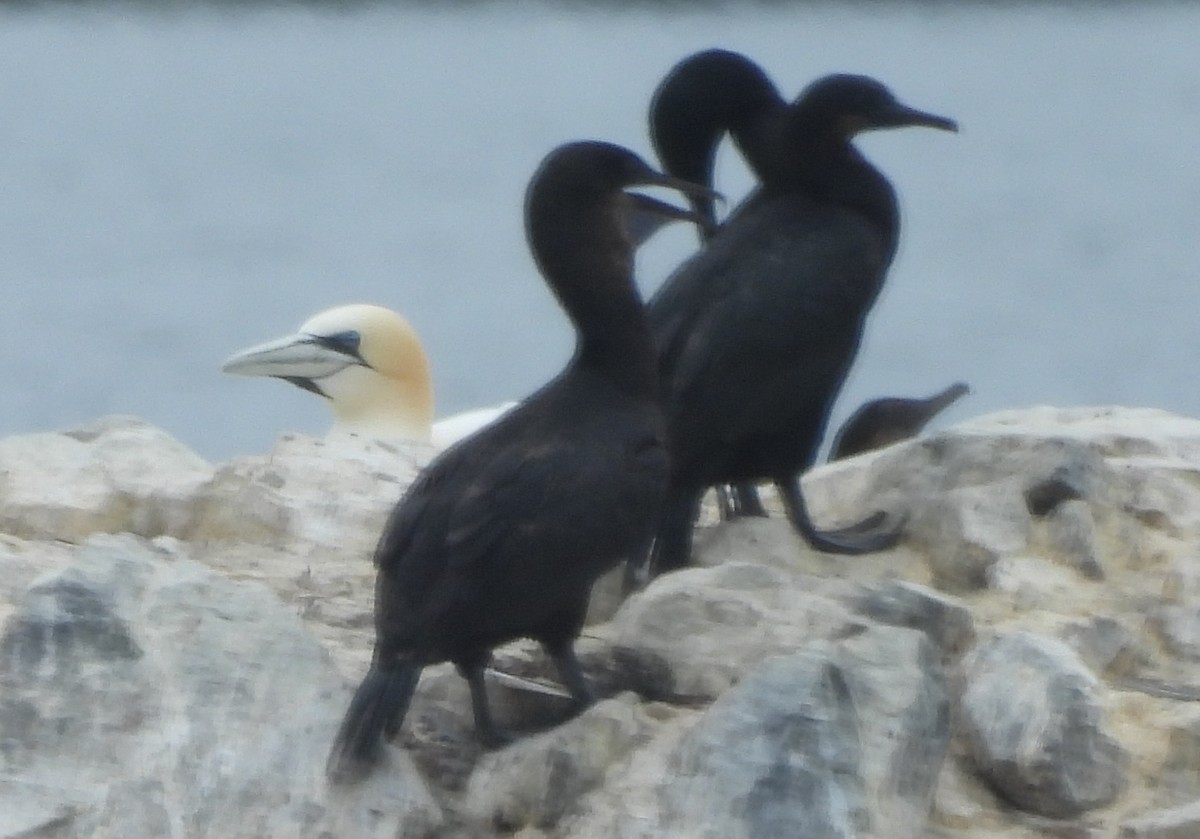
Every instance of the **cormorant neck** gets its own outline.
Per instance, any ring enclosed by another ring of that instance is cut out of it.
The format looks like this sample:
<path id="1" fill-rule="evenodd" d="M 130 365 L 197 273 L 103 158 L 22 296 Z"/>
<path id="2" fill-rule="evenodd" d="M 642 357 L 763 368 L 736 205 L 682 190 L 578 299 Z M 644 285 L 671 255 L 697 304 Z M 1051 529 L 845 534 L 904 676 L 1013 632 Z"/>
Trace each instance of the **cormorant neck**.
<path id="1" fill-rule="evenodd" d="M 635 293 L 622 297 L 610 296 L 591 310 L 593 315 L 603 312 L 603 318 L 594 318 L 600 328 L 585 326 L 573 316 L 577 332 L 577 348 L 571 363 L 574 367 L 599 374 L 632 394 L 648 396 L 657 393 L 657 370 L 654 361 L 654 349 L 650 330 L 641 299 Z"/>
<path id="2" fill-rule="evenodd" d="M 786 104 L 781 97 L 776 96 L 775 102 L 765 103 L 760 109 L 730 126 L 729 132 L 742 157 L 760 182 L 765 181 L 771 174 L 774 168 L 773 161 L 776 139 L 774 135 L 780 120 L 786 110 Z"/>
<path id="3" fill-rule="evenodd" d="M 569 196 L 564 200 L 541 203 L 531 208 L 529 223 L 530 246 L 544 275 L 577 332 L 577 347 L 571 365 L 602 376 L 630 393 L 653 396 L 657 387 L 652 338 L 642 302 L 633 281 L 633 246 L 625 232 L 617 201 L 600 204 L 570 200 Z"/>
<path id="4" fill-rule="evenodd" d="M 772 192 L 798 191 L 815 199 L 856 210 L 874 224 L 886 241 L 889 258 L 897 249 L 899 234 L 899 208 L 895 191 L 886 177 L 867 160 L 855 146 L 844 122 L 810 119 L 801 114 L 792 113 L 784 122 L 771 162 L 769 174 L 763 178 L 764 186 Z"/>

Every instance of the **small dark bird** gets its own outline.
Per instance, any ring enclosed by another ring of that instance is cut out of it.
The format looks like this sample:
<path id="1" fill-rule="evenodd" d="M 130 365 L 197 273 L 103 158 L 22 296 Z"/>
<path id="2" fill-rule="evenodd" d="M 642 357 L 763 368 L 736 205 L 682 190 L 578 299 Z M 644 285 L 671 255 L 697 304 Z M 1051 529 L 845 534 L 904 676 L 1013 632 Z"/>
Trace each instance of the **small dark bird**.
<path id="1" fill-rule="evenodd" d="M 971 390 L 967 384 L 959 382 L 927 398 L 881 398 L 864 403 L 844 423 L 834 438 L 829 457 L 831 461 L 849 457 L 908 439 L 919 433 L 932 418 Z"/>
<path id="2" fill-rule="evenodd" d="M 398 731 L 424 665 L 452 660 L 469 683 L 477 734 L 488 746 L 508 739 L 493 723 L 483 684 L 492 648 L 521 636 L 539 640 L 555 663 L 576 704 L 582 707 L 594 701 L 572 647 L 582 625 L 592 583 L 604 572 L 648 547 L 669 473 L 652 338 L 632 276 L 635 226 L 644 230 L 647 214 L 696 220 L 695 214 L 623 189 L 648 183 L 702 195 L 711 191 L 656 172 L 631 151 L 610 144 L 587 142 L 564 145 L 547 156 L 530 184 L 525 205 L 526 231 L 538 266 L 573 323 L 578 337 L 575 354 L 561 374 L 501 419 L 445 451 L 417 479 L 390 516 L 376 550 L 375 647 L 371 667 L 351 701 L 329 756 L 327 772 L 334 781 L 360 776 L 379 760 L 384 738 Z"/>
<path id="3" fill-rule="evenodd" d="M 834 401 L 860 344 L 865 319 L 881 287 L 899 240 L 899 211 L 892 185 L 853 147 L 852 137 L 865 130 L 921 125 L 955 131 L 954 121 L 901 105 L 882 83 L 864 76 L 835 75 L 816 80 L 792 104 L 780 106 L 757 76 L 742 74 L 755 88 L 746 97 L 758 106 L 734 113 L 727 126 L 762 186 L 733 212 L 701 252 L 677 269 L 648 304 L 658 349 L 672 457 L 672 476 L 651 559 L 652 575 L 687 565 L 690 557 L 692 523 L 706 487 L 768 479 L 776 484 L 792 525 L 814 547 L 831 552 L 858 553 L 888 548 L 898 537 L 898 528 L 880 529 L 881 512 L 841 530 L 819 531 L 811 521 L 800 490 L 799 474 L 813 464 Z M 694 143 L 690 153 L 694 168 L 705 143 Z M 711 116 L 694 118 L 693 125 L 712 124 Z M 711 173 L 711 154 L 700 167 Z M 656 127 L 656 143 L 665 134 Z"/>

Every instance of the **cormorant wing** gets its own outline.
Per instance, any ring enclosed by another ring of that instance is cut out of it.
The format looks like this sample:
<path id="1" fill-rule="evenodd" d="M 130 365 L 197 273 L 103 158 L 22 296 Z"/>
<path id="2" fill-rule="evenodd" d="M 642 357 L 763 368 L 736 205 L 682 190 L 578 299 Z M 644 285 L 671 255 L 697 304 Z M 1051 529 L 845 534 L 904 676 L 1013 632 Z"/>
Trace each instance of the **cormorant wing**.
<path id="1" fill-rule="evenodd" d="M 522 626 L 536 623 L 536 616 L 575 605 L 600 572 L 593 563 L 616 564 L 613 546 L 624 541 L 622 511 L 631 510 L 639 516 L 658 498 L 639 498 L 640 485 L 614 462 L 637 470 L 640 456 L 636 443 L 579 422 L 572 426 L 572 434 L 561 434 L 529 417 L 531 405 L 526 403 L 495 425 L 444 453 L 412 486 L 389 520 L 374 557 L 380 573 L 377 597 L 387 598 L 388 630 L 409 644 L 436 643 L 442 626 L 470 626 L 481 635 L 504 634 L 508 615 L 520 613 Z M 661 481 L 665 476 L 665 453 L 661 453 Z M 609 510 L 609 516 L 597 516 L 592 510 Z"/>
<path id="2" fill-rule="evenodd" d="M 651 316 L 660 355 L 660 369 L 670 425 L 686 456 L 689 449 L 763 433 L 783 432 L 814 414 L 826 414 L 859 340 L 863 316 L 880 288 L 887 260 L 886 244 L 870 223 L 854 211 L 830 208 L 817 211 L 803 198 L 782 195 L 743 214 L 736 225 L 727 225 L 705 250 L 683 265 L 651 303 Z"/>

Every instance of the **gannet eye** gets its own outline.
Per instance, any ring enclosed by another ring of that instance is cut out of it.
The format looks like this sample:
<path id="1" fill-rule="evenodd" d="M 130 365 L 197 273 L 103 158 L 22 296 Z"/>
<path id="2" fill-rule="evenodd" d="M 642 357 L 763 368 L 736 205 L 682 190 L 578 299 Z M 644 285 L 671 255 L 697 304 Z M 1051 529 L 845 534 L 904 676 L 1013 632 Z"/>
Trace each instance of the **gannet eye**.
<path id="1" fill-rule="evenodd" d="M 360 359 L 360 352 L 361 336 L 359 332 L 354 330 L 349 330 L 331 335 L 315 336 L 317 343 L 329 349 L 344 353 Z"/>

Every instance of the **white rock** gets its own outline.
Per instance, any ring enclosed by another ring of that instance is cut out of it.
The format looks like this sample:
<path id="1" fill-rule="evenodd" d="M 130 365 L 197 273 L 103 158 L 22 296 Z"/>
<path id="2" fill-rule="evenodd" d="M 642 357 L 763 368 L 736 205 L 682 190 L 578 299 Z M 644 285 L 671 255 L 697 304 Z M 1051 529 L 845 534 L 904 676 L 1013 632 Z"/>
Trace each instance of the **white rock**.
<path id="1" fill-rule="evenodd" d="M 1053 818 L 1069 818 L 1111 802 L 1127 783 L 1128 758 L 1106 727 L 1096 679 L 1063 642 L 1020 631 L 983 643 L 963 663 L 963 691 L 959 709 L 970 757 L 982 777 L 1005 798 L 1028 812 Z"/>
<path id="2" fill-rule="evenodd" d="M 350 438 L 327 441 L 297 435 L 283 437 L 268 455 L 238 458 L 221 466 L 211 480 L 196 493 L 196 510 L 186 537 L 194 540 L 243 541 L 292 545 L 298 552 L 324 548 L 370 557 L 387 516 L 433 451 L 429 446 Z"/>
<path id="3" fill-rule="evenodd" d="M 578 717 L 551 731 L 519 742 L 484 757 L 476 767 L 469 782 L 464 809 L 479 822 L 512 831 L 525 827 L 551 827 L 578 803 L 578 799 L 601 783 L 607 771 L 635 747 L 649 739 L 652 722 L 638 707 L 632 694 L 601 701 Z"/>
<path id="4" fill-rule="evenodd" d="M 1124 827 L 1156 839 L 1194 826 L 1168 808 L 1196 794 L 1195 697 L 1200 695 L 1195 603 L 1200 594 L 1200 422 L 1143 409 L 1033 409 L 1000 414 L 812 471 L 804 480 L 814 517 L 824 528 L 852 522 L 878 508 L 909 515 L 900 547 L 865 557 L 837 557 L 807 549 L 780 517 L 699 528 L 695 542 L 700 568 L 665 576 L 622 606 L 614 621 L 585 629 L 579 658 L 600 695 L 639 691 L 566 724 L 562 697 L 529 693 L 497 675 L 488 677 L 497 712 L 518 731 L 546 731 L 518 742 L 508 763 L 475 745 L 466 686 L 450 664 L 428 668 L 386 768 L 360 787 L 328 790 L 320 779 L 325 747 L 373 646 L 371 552 L 385 516 L 432 450 L 286 438 L 270 454 L 212 467 L 140 420 L 109 420 L 78 432 L 0 440 L 0 620 L 8 619 L 0 659 L 0 835 L 111 836 L 390 835 L 490 836 L 499 820 L 529 839 L 737 835 L 756 825 L 772 836 L 796 824 L 794 788 L 774 781 L 841 754 L 854 777 L 826 777 L 814 789 L 844 794 L 841 824 L 919 837 L 938 745 L 926 660 L 955 667 L 973 637 L 1038 633 L 1037 655 L 967 659 L 965 688 L 990 686 L 993 701 L 962 711 L 951 763 L 941 764 L 935 819 L 923 837 L 1115 836 Z M 819 689 L 777 692 L 778 702 L 732 700 L 767 660 L 813 651 L 842 682 L 828 708 Z M 1063 760 L 1019 762 L 1005 788 L 997 757 L 979 778 L 969 726 L 999 729 L 1002 717 L 1037 747 L 1063 742 Z M 695 730 L 724 702 L 741 710 L 720 725 L 735 735 L 690 766 L 708 769 L 691 777 L 678 772 Z M 530 643 L 497 650 L 496 667 L 558 688 L 555 670 Z M 811 730 L 818 751 L 775 749 L 779 721 L 821 707 Z M 782 773 L 728 774 L 744 742 L 759 754 L 788 754 Z M 135 541 L 96 542 L 78 567 L 73 544 L 98 530 L 131 530 L 157 536 L 153 552 Z M 744 783 L 759 783 L 760 821 L 741 819 L 727 806 Z M 1036 817 L 997 800 L 995 789 L 1032 811 L 1081 814 Z M 412 768 L 410 756 L 446 811 L 446 824 Z M 905 779 L 914 782 L 903 802 L 887 796 Z M 640 721 L 636 737 L 618 723 L 627 713 Z M 1106 795 L 1128 774 L 1126 792 L 1108 804 Z M 263 582 L 277 597 L 229 578 Z M 934 638 L 940 657 L 922 640 L 905 626 Z M 599 619 L 621 601 L 609 596 Z"/>
<path id="5" fill-rule="evenodd" d="M 997 592 L 1011 596 L 1014 608 L 1023 611 L 1044 607 L 1071 595 L 1082 584 L 1076 573 L 1039 557 L 1025 556 L 1012 556 L 998 561 L 988 569 L 986 580 L 989 588 Z"/>
<path id="6" fill-rule="evenodd" d="M 658 780 L 658 807 L 649 814 L 615 816 L 610 836 L 656 835 L 735 839 L 742 837 L 792 836 L 846 839 L 924 839 L 934 788 L 950 737 L 948 703 L 935 651 L 922 632 L 878 627 L 837 644 L 815 641 L 793 655 L 770 657 L 714 703 L 673 748 L 666 770 Z"/>
<path id="7" fill-rule="evenodd" d="M 771 568 L 747 563 L 728 563 L 713 568 L 684 570 L 664 575 L 629 600 L 614 618 L 615 641 L 629 665 L 657 675 L 660 683 L 639 685 L 639 690 L 656 698 L 695 700 L 715 698 L 768 656 L 791 651 L 808 640 L 832 637 L 861 622 L 838 602 L 805 591 L 798 577 Z"/>
<path id="8" fill-rule="evenodd" d="M 260 586 L 236 584 L 180 556 L 168 559 L 133 537 L 96 537 L 83 549 L 77 562 L 34 585 L 0 637 L 0 774 L 41 788 L 41 805 L 30 824 L 57 823 L 55 836 L 148 839 L 165 836 L 250 837 L 329 834 L 362 837 L 424 836 L 436 827 L 442 816 L 404 753 L 394 753 L 390 767 L 356 788 L 330 788 L 323 778 L 324 757 L 351 691 L 296 617 Z M 0 813 L 17 812 L 28 791 L 12 783 L 0 788 Z"/>
<path id="9" fill-rule="evenodd" d="M 1200 529 L 1200 421 L 1148 409 L 1092 408 L 1068 409 L 1037 408 L 985 416 L 926 438 L 890 447 L 868 458 L 854 458 L 820 467 L 805 477 L 815 516 L 843 521 L 864 510 L 881 507 L 909 511 L 906 541 L 925 553 L 938 585 L 964 590 L 982 585 L 987 568 L 998 559 L 1044 547 L 1054 561 L 1086 571 L 1091 577 L 1143 561 L 1156 547 L 1147 540 L 1147 528 L 1172 538 L 1194 538 Z M 1086 525 L 1082 505 L 1072 504 L 1074 511 L 1055 519 L 1057 507 L 1076 500 L 1087 506 Z"/>
<path id="10" fill-rule="evenodd" d="M 132 417 L 109 417 L 72 431 L 20 435 L 0 440 L 0 531 L 24 538 L 77 542 L 96 532 L 131 532 L 148 537 L 180 532 L 187 527 L 194 493 L 214 474 L 211 466 L 188 448 L 153 426 Z"/>
<path id="11" fill-rule="evenodd" d="M 1120 839 L 1196 839 L 1200 834 L 1200 800 L 1179 807 L 1147 813 L 1125 822 L 1121 827 Z"/>

